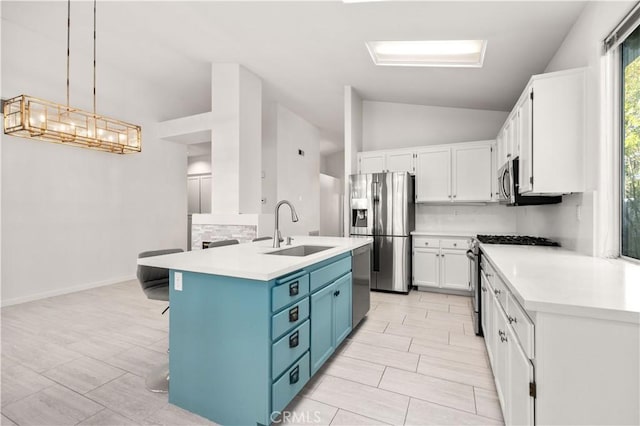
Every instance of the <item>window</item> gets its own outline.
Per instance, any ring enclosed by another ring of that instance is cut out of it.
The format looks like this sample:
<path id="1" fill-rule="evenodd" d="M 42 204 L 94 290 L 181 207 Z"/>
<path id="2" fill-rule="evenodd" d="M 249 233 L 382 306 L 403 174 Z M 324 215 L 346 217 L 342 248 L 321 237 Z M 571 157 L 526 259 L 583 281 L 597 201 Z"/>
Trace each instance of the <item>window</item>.
<path id="1" fill-rule="evenodd" d="M 621 255 L 640 260 L 640 28 L 636 28 L 624 41 L 621 49 L 622 67 L 622 132 L 621 193 Z"/>

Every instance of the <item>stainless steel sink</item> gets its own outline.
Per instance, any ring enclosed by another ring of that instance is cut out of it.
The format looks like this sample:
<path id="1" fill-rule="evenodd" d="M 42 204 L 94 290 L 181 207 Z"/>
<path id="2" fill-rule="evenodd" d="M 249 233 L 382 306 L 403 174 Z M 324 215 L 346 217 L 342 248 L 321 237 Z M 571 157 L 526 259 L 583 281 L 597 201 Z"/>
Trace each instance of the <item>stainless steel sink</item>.
<path id="1" fill-rule="evenodd" d="M 265 253 L 266 254 L 274 255 L 295 256 L 301 257 L 309 255 L 323 251 L 328 249 L 335 248 L 332 246 L 322 246 L 306 245 L 298 246 Z"/>

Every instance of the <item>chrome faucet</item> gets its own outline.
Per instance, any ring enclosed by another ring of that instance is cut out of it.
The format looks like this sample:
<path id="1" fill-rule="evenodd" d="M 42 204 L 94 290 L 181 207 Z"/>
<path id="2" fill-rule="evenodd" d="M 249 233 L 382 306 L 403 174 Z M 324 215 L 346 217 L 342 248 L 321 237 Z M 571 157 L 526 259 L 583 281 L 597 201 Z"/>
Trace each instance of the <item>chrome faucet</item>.
<path id="1" fill-rule="evenodd" d="M 290 202 L 286 200 L 281 200 L 283 201 L 278 202 L 275 208 L 275 220 L 274 239 L 273 248 L 280 248 L 280 242 L 281 234 L 279 228 L 279 209 L 281 205 L 286 204 L 290 207 L 291 212 L 291 216 L 292 222 L 297 222 L 299 219 L 296 212 L 294 207 Z"/>

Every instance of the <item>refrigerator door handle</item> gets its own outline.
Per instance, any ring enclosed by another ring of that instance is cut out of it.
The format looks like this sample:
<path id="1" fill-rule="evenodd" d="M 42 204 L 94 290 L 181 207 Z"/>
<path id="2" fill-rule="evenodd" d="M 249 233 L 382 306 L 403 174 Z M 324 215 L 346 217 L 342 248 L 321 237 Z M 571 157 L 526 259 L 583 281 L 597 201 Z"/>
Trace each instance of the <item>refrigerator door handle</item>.
<path id="1" fill-rule="evenodd" d="M 378 245 L 380 244 L 380 239 L 374 236 L 373 249 L 373 264 L 372 271 L 377 272 L 379 272 L 380 260 L 379 258 L 380 252 Z"/>

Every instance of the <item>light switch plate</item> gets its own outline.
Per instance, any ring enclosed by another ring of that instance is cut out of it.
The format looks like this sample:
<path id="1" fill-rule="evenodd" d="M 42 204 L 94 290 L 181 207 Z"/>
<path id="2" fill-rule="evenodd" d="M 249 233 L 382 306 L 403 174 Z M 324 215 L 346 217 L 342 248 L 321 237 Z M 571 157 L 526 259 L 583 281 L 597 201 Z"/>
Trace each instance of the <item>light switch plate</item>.
<path id="1" fill-rule="evenodd" d="M 175 272 L 174 277 L 174 289 L 177 291 L 182 291 L 183 287 L 182 274 L 181 272 Z"/>

